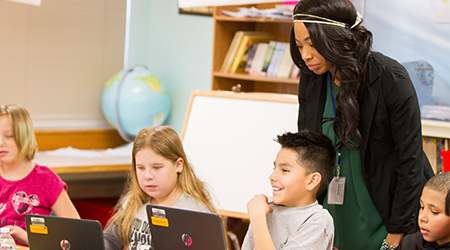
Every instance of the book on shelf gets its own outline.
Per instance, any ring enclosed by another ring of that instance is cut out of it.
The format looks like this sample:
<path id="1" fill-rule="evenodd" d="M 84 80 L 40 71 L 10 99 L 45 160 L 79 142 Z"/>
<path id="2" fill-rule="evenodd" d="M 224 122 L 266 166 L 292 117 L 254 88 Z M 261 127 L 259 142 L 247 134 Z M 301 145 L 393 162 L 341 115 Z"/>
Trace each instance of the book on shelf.
<path id="1" fill-rule="evenodd" d="M 432 167 L 434 173 L 437 174 L 450 171 L 450 161 L 449 156 L 450 158 L 449 143 L 449 139 L 443 138 L 439 138 L 423 137 L 423 149 Z"/>
<path id="2" fill-rule="evenodd" d="M 270 62 L 272 58 L 276 43 L 276 41 L 270 41 L 269 43 L 269 47 L 266 53 L 265 58 L 262 69 L 260 73 L 261 76 L 266 76 L 267 70 Z"/>
<path id="3" fill-rule="evenodd" d="M 227 71 L 231 64 L 233 59 L 234 54 L 235 54 L 237 49 L 244 34 L 244 31 L 237 31 L 235 34 L 229 47 L 220 69 L 221 72 L 227 72 Z"/>
<path id="4" fill-rule="evenodd" d="M 290 52 L 290 46 L 288 42 L 287 45 L 284 51 L 276 77 L 283 78 L 289 78 L 290 73 L 293 67 L 295 66 L 292 60 Z"/>
<path id="5" fill-rule="evenodd" d="M 299 68 L 295 65 L 294 65 L 291 70 L 290 74 L 290 78 L 296 79 L 295 78 L 299 79 L 300 77 L 300 72 Z"/>
<path id="6" fill-rule="evenodd" d="M 432 167 L 434 174 L 439 173 L 438 162 L 437 140 L 436 138 L 431 138 L 423 137 L 423 149 Z"/>
<path id="7" fill-rule="evenodd" d="M 259 41 L 255 41 L 252 46 L 252 48 L 249 54 L 249 56 L 247 60 L 246 66 L 244 70 L 244 73 L 248 74 L 250 73 L 251 65 L 253 61 L 254 57 L 255 56 L 257 47 L 259 43 Z"/>
<path id="8" fill-rule="evenodd" d="M 442 138 L 437 140 L 439 140 L 438 149 L 437 147 L 438 152 L 439 162 L 440 165 L 439 166 L 440 173 L 449 172 L 450 170 L 450 158 L 449 143 L 449 139 L 446 139 Z"/>
<path id="9" fill-rule="evenodd" d="M 252 44 L 256 41 L 262 42 L 271 40 L 275 37 L 271 33 L 265 32 L 257 32 L 251 33 L 244 34 L 242 38 L 234 56 L 231 64 L 228 70 L 228 73 L 244 73 L 248 57 L 252 47 Z"/>
<path id="10" fill-rule="evenodd" d="M 299 71 L 292 61 L 288 42 L 274 41 L 274 37 L 270 32 L 256 31 L 236 31 L 221 66 L 220 71 L 226 73 L 243 73 L 258 76 L 262 76 L 284 78 L 298 78 Z"/>
<path id="11" fill-rule="evenodd" d="M 269 47 L 269 43 L 264 42 L 260 42 L 257 46 L 256 50 L 251 66 L 249 73 L 250 75 L 259 76 L 261 71 L 264 64 L 265 56 Z"/>
<path id="12" fill-rule="evenodd" d="M 285 42 L 276 42 L 273 54 L 268 67 L 266 76 L 267 75 L 269 77 L 276 77 L 277 75 L 280 64 L 287 45 L 289 43 Z"/>

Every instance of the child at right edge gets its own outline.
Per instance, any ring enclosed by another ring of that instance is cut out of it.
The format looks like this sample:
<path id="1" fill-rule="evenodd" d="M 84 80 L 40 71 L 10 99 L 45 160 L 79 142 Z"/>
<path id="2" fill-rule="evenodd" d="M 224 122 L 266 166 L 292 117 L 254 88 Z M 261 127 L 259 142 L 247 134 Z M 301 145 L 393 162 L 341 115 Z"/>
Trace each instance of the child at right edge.
<path id="1" fill-rule="evenodd" d="M 407 235 L 403 238 L 398 247 L 397 250 L 431 250 L 435 249 L 450 250 L 450 172 L 445 173 L 434 176 L 428 180 L 423 189 L 420 199 L 420 207 L 418 221 L 420 232 Z"/>
<path id="2" fill-rule="evenodd" d="M 297 133 L 288 132 L 278 136 L 276 140 L 281 146 L 274 163 L 274 171 L 269 177 L 273 192 L 273 196 L 270 201 L 265 195 L 257 195 L 248 202 L 247 207 L 250 219 L 250 226 L 243 243 L 242 250 L 291 249 L 329 250 L 333 249 L 334 229 L 333 219 L 327 210 L 318 204 L 316 196 L 325 190 L 333 177 L 335 165 L 336 151 L 330 139 L 321 133 L 308 130 L 302 130 Z"/>

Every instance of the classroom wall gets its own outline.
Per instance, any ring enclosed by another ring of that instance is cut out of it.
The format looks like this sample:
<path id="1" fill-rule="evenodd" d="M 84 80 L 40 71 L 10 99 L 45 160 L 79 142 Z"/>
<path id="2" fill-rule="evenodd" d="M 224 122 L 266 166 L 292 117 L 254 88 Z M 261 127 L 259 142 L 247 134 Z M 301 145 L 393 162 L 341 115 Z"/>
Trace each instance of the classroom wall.
<path id="1" fill-rule="evenodd" d="M 73 129 L 110 127 L 104 118 L 101 108 L 101 97 L 105 82 L 123 66 L 126 11 L 126 1 L 120 0 L 91 0 L 87 1 L 71 0 L 44 0 L 40 6 L 29 5 L 21 3 L 0 0 L 0 104 L 8 104 L 15 103 L 20 104 L 27 108 L 30 113 L 36 128 L 57 129 L 66 128 Z"/>
<path id="2" fill-rule="evenodd" d="M 129 41 L 127 61 L 129 67 L 141 64 L 145 65 L 163 82 L 170 88 L 172 100 L 172 108 L 170 116 L 166 124 L 172 126 L 179 134 L 181 132 L 191 90 L 209 90 L 211 83 L 212 51 L 213 39 L 213 18 L 209 17 L 183 14 L 178 14 L 178 0 L 131 0 Z"/>

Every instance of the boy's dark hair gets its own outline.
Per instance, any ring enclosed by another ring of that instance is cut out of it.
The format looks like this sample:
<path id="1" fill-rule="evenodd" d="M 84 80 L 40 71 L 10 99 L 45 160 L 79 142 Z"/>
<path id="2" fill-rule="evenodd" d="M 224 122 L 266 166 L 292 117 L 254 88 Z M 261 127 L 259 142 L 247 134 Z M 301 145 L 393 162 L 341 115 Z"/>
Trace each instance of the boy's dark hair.
<path id="1" fill-rule="evenodd" d="M 307 174 L 317 172 L 321 174 L 322 178 L 318 191 L 316 195 L 320 194 L 327 189 L 327 187 L 333 177 L 334 173 L 336 156 L 336 151 L 330 139 L 326 136 L 319 132 L 313 132 L 315 131 L 304 129 L 306 130 L 301 130 L 297 133 L 287 132 L 282 135 L 278 135 L 275 141 L 279 143 L 281 147 L 291 149 L 297 152 L 298 157 L 297 161 L 305 166 Z"/>
<path id="2" fill-rule="evenodd" d="M 450 216 L 450 172 L 440 174 L 436 175 L 429 179 L 425 185 L 425 187 L 427 187 L 430 189 L 446 194 L 445 203 L 445 214 L 449 216 Z"/>

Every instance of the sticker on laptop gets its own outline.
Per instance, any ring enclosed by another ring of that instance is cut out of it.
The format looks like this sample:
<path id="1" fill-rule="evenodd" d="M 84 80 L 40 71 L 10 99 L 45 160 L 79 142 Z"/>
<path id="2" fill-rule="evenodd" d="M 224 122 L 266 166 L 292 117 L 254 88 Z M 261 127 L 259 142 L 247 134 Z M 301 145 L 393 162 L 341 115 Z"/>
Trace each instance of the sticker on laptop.
<path id="1" fill-rule="evenodd" d="M 29 227 L 31 233 L 42 234 L 48 234 L 48 230 L 46 225 L 45 227 L 45 219 L 40 217 L 31 217 L 30 219 L 31 223 Z"/>
<path id="2" fill-rule="evenodd" d="M 45 219 L 40 217 L 32 217 L 30 218 L 31 224 L 35 225 L 39 225 L 44 226 L 45 224 Z"/>
<path id="3" fill-rule="evenodd" d="M 66 239 L 64 239 L 60 241 L 60 246 L 62 250 L 69 250 L 71 249 L 71 245 L 69 241 Z"/>
<path id="4" fill-rule="evenodd" d="M 31 233 L 42 234 L 48 234 L 48 230 L 46 226 L 35 225 L 31 225 L 29 226 L 30 230 Z"/>
<path id="5" fill-rule="evenodd" d="M 166 215 L 165 210 L 157 208 L 152 208 L 152 212 L 151 221 L 153 225 L 165 227 L 169 227 L 169 223 L 167 218 Z"/>

